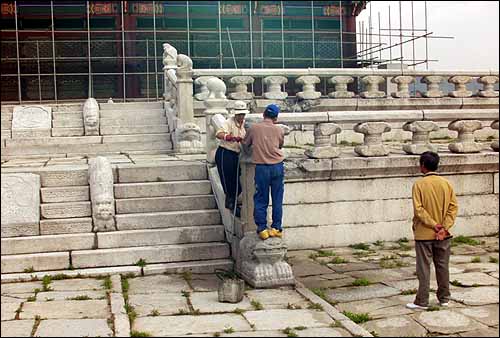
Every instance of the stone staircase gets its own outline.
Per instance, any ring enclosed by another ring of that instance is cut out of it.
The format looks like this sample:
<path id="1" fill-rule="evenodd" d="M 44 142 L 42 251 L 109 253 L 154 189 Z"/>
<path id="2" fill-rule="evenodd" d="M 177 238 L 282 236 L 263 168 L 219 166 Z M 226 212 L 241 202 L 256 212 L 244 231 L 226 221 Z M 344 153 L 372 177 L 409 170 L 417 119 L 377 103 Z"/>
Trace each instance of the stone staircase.
<path id="1" fill-rule="evenodd" d="M 75 273 L 104 274 L 110 271 L 135 272 L 150 274 L 191 270 L 197 272 L 210 272 L 217 268 L 232 268 L 230 245 L 226 242 L 224 228 L 207 173 L 206 165 L 200 156 L 171 154 L 167 122 L 157 102 L 146 110 L 135 103 L 101 105 L 101 136 L 74 136 L 80 132 L 75 112 L 69 111 L 54 114 L 53 133 L 68 135 L 48 139 L 14 140 L 7 138 L 7 143 L 16 141 L 16 157 L 4 160 L 4 152 L 10 150 L 8 157 L 14 153 L 12 147 L 2 148 L 2 174 L 26 172 L 40 175 L 40 225 L 28 229 L 7 231 L 2 223 L 1 268 L 2 276 L 29 276 L 33 273 Z M 113 153 L 106 155 L 112 163 L 117 231 L 93 232 L 87 156 L 116 150 L 127 155 Z M 49 160 L 28 156 L 36 153 L 37 157 L 45 153 Z M 155 142 L 158 150 L 168 154 L 155 154 Z M 86 156 L 69 156 L 84 153 Z M 25 149 L 33 149 L 32 154 Z"/>

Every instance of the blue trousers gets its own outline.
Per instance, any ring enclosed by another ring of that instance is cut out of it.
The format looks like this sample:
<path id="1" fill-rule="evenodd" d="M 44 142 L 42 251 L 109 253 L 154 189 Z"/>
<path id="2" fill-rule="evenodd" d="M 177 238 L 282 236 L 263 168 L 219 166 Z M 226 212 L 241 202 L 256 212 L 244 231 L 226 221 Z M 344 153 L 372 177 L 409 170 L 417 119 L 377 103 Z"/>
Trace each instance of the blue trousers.
<path id="1" fill-rule="evenodd" d="M 284 190 L 284 166 L 282 161 L 281 163 L 269 165 L 267 164 L 257 164 L 255 170 L 255 183 L 254 206 L 254 219 L 257 226 L 257 232 L 261 232 L 267 228 L 267 211 L 269 204 L 269 192 L 271 192 L 272 204 L 272 227 L 280 231 L 282 230 L 282 210 Z"/>

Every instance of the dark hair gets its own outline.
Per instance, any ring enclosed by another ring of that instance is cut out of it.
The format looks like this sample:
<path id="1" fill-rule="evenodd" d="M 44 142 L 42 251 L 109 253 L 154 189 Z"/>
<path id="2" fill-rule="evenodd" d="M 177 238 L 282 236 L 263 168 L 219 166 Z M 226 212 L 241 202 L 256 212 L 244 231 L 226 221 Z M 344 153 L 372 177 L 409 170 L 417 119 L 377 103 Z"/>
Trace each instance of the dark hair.
<path id="1" fill-rule="evenodd" d="M 438 167 L 439 163 L 439 155 L 434 152 L 429 151 L 422 153 L 420 157 L 420 165 L 422 165 L 427 169 L 431 171 L 436 171 Z"/>

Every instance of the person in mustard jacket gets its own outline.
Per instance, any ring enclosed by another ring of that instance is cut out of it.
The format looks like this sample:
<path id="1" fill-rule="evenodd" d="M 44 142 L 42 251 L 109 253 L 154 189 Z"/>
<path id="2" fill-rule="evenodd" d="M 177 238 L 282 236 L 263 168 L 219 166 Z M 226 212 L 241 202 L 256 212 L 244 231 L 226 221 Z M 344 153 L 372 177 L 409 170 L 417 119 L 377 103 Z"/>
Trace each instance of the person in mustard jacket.
<path id="1" fill-rule="evenodd" d="M 419 283 L 418 291 L 414 302 L 406 305 L 411 309 L 427 309 L 429 302 L 430 276 L 430 262 L 434 262 L 438 287 L 437 296 L 440 306 L 448 306 L 450 296 L 449 281 L 449 265 L 451 238 L 450 230 L 455 221 L 458 209 L 457 199 L 452 186 L 449 181 L 442 177 L 436 172 L 439 164 L 439 154 L 432 152 L 424 152 L 420 157 L 420 169 L 424 176 L 416 181 L 413 186 L 412 193 L 413 206 L 414 210 L 413 227 L 416 255 L 416 270 Z"/>

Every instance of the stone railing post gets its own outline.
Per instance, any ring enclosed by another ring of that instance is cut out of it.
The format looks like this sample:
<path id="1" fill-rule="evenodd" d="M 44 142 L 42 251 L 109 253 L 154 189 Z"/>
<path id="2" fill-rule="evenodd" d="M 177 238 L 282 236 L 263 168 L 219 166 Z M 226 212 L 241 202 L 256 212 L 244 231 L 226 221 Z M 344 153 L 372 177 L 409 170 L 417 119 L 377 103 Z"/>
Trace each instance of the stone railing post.
<path id="1" fill-rule="evenodd" d="M 498 152 L 499 150 L 499 140 L 497 139 L 491 143 L 491 148 L 496 151 Z M 499 130 L 499 120 L 497 120 L 492 122 L 491 127 L 492 129 Z"/>
<path id="2" fill-rule="evenodd" d="M 452 143 L 450 143 L 448 147 L 451 152 L 458 153 L 471 153 L 480 152 L 481 148 L 480 144 L 475 142 L 474 133 L 477 130 L 482 129 L 481 121 L 477 120 L 457 120 L 449 124 L 448 129 L 453 130 L 458 132 L 458 137 L 456 141 Z"/>
<path id="3" fill-rule="evenodd" d="M 282 76 L 268 76 L 263 79 L 263 81 L 267 87 L 267 91 L 263 93 L 263 96 L 268 99 L 285 100 L 288 96 L 288 92 L 281 92 L 281 86 L 289 81 L 287 78 Z"/>
<path id="4" fill-rule="evenodd" d="M 193 81 L 192 77 L 193 73 L 192 66 L 192 60 L 187 56 L 180 53 L 177 57 L 177 106 L 178 118 L 184 123 L 194 122 L 193 95 Z"/>
<path id="5" fill-rule="evenodd" d="M 91 136 L 91 135 L 95 136 L 99 135 L 100 129 L 99 131 L 100 122 L 99 105 L 95 98 L 88 98 L 85 102 L 83 106 L 83 117 L 85 136 Z"/>
<path id="6" fill-rule="evenodd" d="M 225 95 L 226 91 L 226 85 L 220 78 L 212 77 L 207 82 L 207 86 L 209 93 L 208 98 L 203 102 L 206 108 L 204 112 L 206 123 L 206 146 L 207 160 L 208 164 L 212 166 L 215 165 L 215 153 L 218 146 L 215 127 L 213 126 L 212 119 L 216 114 L 220 114 L 224 116 L 228 115 L 227 107 L 229 103 Z"/>
<path id="7" fill-rule="evenodd" d="M 230 78 L 229 82 L 235 86 L 235 91 L 229 94 L 229 98 L 236 100 L 251 100 L 254 96 L 253 92 L 247 92 L 247 86 L 254 84 L 254 78 L 250 76 L 236 76 L 231 78 Z"/>
<path id="8" fill-rule="evenodd" d="M 380 76 L 370 75 L 368 76 L 364 76 L 361 81 L 365 85 L 366 91 L 361 92 L 360 95 L 363 98 L 382 98 L 386 97 L 386 93 L 382 91 L 379 90 L 379 86 L 385 81 L 384 77 Z"/>
<path id="9" fill-rule="evenodd" d="M 426 76 L 421 79 L 421 82 L 427 84 L 427 91 L 423 93 L 423 96 L 429 98 L 439 98 L 444 96 L 444 93 L 441 91 L 439 86 L 441 82 L 442 82 L 446 79 L 445 78 L 441 76 L 431 75 L 433 76 Z"/>
<path id="10" fill-rule="evenodd" d="M 392 129 L 389 124 L 385 122 L 365 122 L 363 123 L 359 123 L 354 126 L 354 131 L 360 133 L 364 134 L 364 144 L 355 147 L 354 151 L 359 155 L 365 157 L 383 156 L 387 156 L 390 152 L 389 148 L 383 144 L 382 139 L 382 135 L 384 132 L 388 132 Z"/>
<path id="11" fill-rule="evenodd" d="M 354 81 L 353 77 L 349 76 L 335 76 L 331 78 L 330 77 L 329 82 L 335 85 L 335 91 L 329 93 L 328 96 L 334 98 L 352 98 L 354 95 L 354 93 L 349 91 L 348 90 L 347 86 Z"/>
<path id="12" fill-rule="evenodd" d="M 391 79 L 391 82 L 397 84 L 397 92 L 392 92 L 392 96 L 396 98 L 409 98 L 410 96 L 409 88 L 409 84 L 414 82 L 416 80 L 411 76 L 398 76 Z"/>
<path id="13" fill-rule="evenodd" d="M 168 43 L 164 43 L 163 46 L 164 50 L 163 57 L 163 62 L 164 68 L 163 66 L 164 76 L 164 99 L 169 102 L 171 99 L 175 99 L 176 95 L 175 94 L 175 89 L 169 78 L 168 73 L 169 71 L 175 73 L 177 66 L 177 58 L 178 54 L 176 49 Z"/>
<path id="14" fill-rule="evenodd" d="M 455 90 L 450 92 L 448 96 L 459 98 L 468 97 L 472 96 L 472 91 L 467 90 L 466 85 L 466 84 L 471 82 L 471 77 L 469 76 L 453 76 L 447 81 L 454 84 L 455 86 Z"/>
<path id="15" fill-rule="evenodd" d="M 196 100 L 202 101 L 206 100 L 209 94 L 208 89 L 206 84 L 207 82 L 211 77 L 212 76 L 201 76 L 193 80 L 197 88 L 198 86 L 198 91 L 194 96 Z"/>
<path id="16" fill-rule="evenodd" d="M 88 169 L 90 192 L 90 196 L 92 208 L 93 232 L 112 231 L 116 231 L 115 220 L 115 205 L 113 185 L 114 182 L 112 168 L 110 163 L 105 157 L 99 156 L 88 160 Z"/>
<path id="17" fill-rule="evenodd" d="M 478 95 L 482 97 L 497 97 L 499 96 L 499 92 L 494 90 L 494 85 L 499 82 L 499 77 L 497 76 L 484 76 L 480 78 L 477 81 L 483 84 L 483 90 L 479 91 Z"/>
<path id="18" fill-rule="evenodd" d="M 341 132 L 341 127 L 336 124 L 332 123 L 317 123 L 314 127 L 314 147 L 305 151 L 305 155 L 311 158 L 334 158 L 339 156 L 341 152 L 340 148 L 333 146 L 331 139 L 331 135 L 337 134 Z"/>
<path id="19" fill-rule="evenodd" d="M 321 92 L 315 91 L 315 84 L 320 83 L 321 81 L 319 77 L 315 76 L 300 76 L 294 81 L 298 84 L 302 85 L 303 90 L 302 91 L 297 93 L 296 96 L 303 99 L 308 100 L 312 100 L 317 99 L 321 97 Z"/>
<path id="20" fill-rule="evenodd" d="M 403 144 L 403 149 L 406 153 L 411 154 L 421 154 L 427 151 L 437 152 L 438 146 L 430 143 L 430 132 L 439 130 L 439 126 L 435 122 L 431 121 L 416 121 L 412 122 L 409 122 L 403 125 L 403 130 L 412 132 L 412 144 Z"/>

